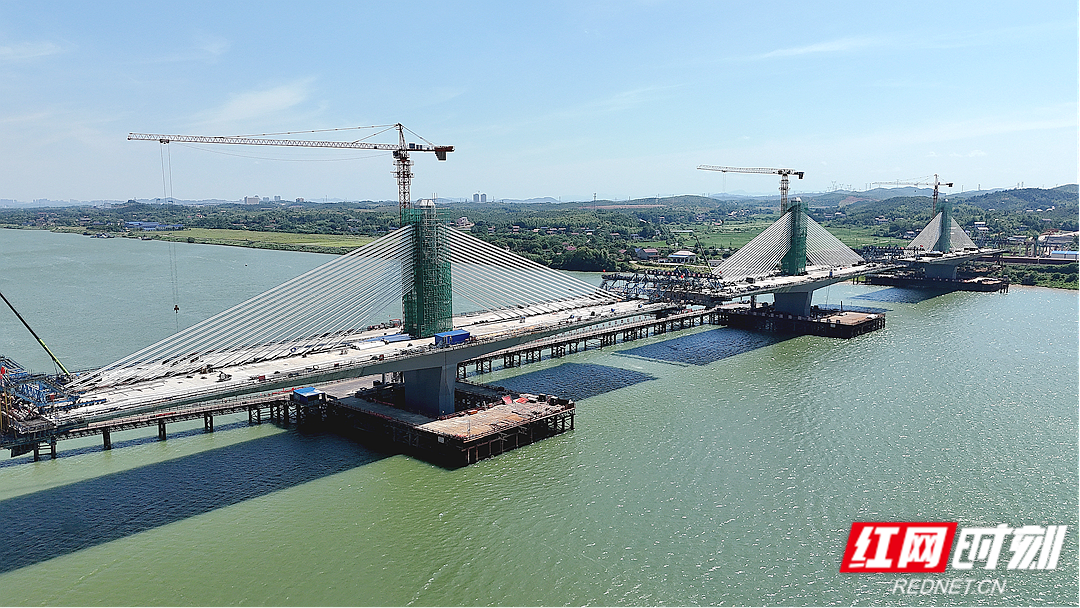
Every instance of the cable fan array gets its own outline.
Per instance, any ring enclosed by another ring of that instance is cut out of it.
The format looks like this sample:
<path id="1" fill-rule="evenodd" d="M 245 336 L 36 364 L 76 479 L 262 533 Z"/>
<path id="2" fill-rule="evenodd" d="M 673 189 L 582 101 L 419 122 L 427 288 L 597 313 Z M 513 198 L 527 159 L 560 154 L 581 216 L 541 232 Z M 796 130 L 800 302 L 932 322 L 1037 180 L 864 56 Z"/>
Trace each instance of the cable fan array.
<path id="1" fill-rule="evenodd" d="M 75 380 L 71 386 L 77 390 L 95 386 L 102 387 L 257 362 L 348 347 L 360 331 L 387 318 L 386 312 L 400 313 L 402 295 L 413 274 L 413 227 L 406 226 L 122 359 Z M 522 314 L 521 307 L 539 305 L 541 312 L 615 301 L 619 296 L 442 225 L 438 229 L 448 231 L 454 294 L 471 302 L 498 319 L 514 318 Z"/>
<path id="2" fill-rule="evenodd" d="M 454 229 L 442 227 L 449 232 L 452 278 L 455 295 L 472 303 L 482 310 L 500 318 L 512 318 L 520 315 L 520 307 L 546 303 L 574 300 L 576 305 L 585 306 L 619 300 L 618 296 L 581 280 L 545 266 Z"/>
<path id="3" fill-rule="evenodd" d="M 109 385 L 189 373 L 207 367 L 218 368 L 332 349 L 346 344 L 352 335 L 365 328 L 368 322 L 391 306 L 400 305 L 403 269 L 406 277 L 411 273 L 411 227 L 406 226 L 169 337 L 76 380 L 72 386 L 77 389 L 94 385 Z"/>
<path id="4" fill-rule="evenodd" d="M 942 213 L 938 213 L 908 246 L 909 249 L 923 249 L 928 251 L 934 249 L 938 242 L 941 231 Z M 951 218 L 950 246 L 952 251 L 958 251 L 967 248 L 977 248 L 977 246 L 957 222 Z"/>
<path id="5" fill-rule="evenodd" d="M 762 276 L 774 273 L 790 247 L 791 227 L 791 212 L 783 216 L 715 268 L 712 273 L 724 276 L 725 280 L 733 281 L 752 276 Z M 807 265 L 836 267 L 849 266 L 863 262 L 863 258 L 849 248 L 810 217 L 804 217 L 807 227 L 806 246 Z"/>

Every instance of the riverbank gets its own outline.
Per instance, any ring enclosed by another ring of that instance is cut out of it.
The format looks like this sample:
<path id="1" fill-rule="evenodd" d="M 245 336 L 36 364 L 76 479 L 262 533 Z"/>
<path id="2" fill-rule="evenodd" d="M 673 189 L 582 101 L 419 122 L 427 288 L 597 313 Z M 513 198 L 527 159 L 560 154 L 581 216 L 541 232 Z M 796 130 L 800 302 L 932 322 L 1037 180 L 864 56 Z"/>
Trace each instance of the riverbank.
<path id="1" fill-rule="evenodd" d="M 234 246 L 261 249 L 293 251 L 312 253 L 337 254 L 344 254 L 373 241 L 375 237 L 317 234 L 310 234 L 222 229 L 192 228 L 174 231 L 137 232 L 130 231 L 120 232 L 97 232 L 89 231 L 84 228 L 70 228 L 58 227 L 47 229 L 51 232 L 81 234 L 90 236 L 103 233 L 113 237 L 188 243 Z M 0 226 L 6 228 L 29 230 L 44 230 L 40 228 L 31 228 L 20 226 Z"/>
<path id="2" fill-rule="evenodd" d="M 277 250 L 342 255 L 373 241 L 375 237 L 355 235 L 312 234 L 224 229 L 188 228 L 175 231 L 134 232 L 107 232 L 110 236 L 136 239 L 232 246 L 259 249 Z M 1077 271 L 1077 263 L 1057 267 L 1017 266 L 994 269 L 995 275 L 1010 279 L 1010 283 L 1077 291 L 1080 287 Z M 63 227 L 41 228 L 0 224 L 0 228 L 28 230 L 48 230 L 52 232 L 90 235 L 99 234 L 79 227 Z M 631 269 L 671 269 L 669 265 L 632 262 Z M 709 273 L 712 269 L 703 265 L 686 267 L 693 272 Z M 990 272 L 990 264 L 980 264 L 985 272 Z"/>

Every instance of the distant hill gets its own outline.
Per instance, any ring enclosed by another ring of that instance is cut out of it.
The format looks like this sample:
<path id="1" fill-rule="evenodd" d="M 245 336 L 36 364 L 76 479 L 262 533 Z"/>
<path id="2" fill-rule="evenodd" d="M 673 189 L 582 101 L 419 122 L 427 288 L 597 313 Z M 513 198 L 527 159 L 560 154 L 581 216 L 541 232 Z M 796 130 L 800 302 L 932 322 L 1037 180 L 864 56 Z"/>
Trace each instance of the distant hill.
<path id="1" fill-rule="evenodd" d="M 992 209 L 1010 211 L 1021 211 L 1043 209 L 1053 206 L 1060 206 L 1077 205 L 1080 189 L 1077 184 L 1070 184 L 1051 189 L 1030 188 L 999 191 L 979 196 L 966 198 L 964 202 L 983 209 Z"/>

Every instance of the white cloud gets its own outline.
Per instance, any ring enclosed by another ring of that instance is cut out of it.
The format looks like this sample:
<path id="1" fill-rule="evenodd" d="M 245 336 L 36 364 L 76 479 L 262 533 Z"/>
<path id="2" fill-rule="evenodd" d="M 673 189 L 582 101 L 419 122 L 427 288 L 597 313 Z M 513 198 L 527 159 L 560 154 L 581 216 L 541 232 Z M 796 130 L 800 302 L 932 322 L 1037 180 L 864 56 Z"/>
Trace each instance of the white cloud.
<path id="1" fill-rule="evenodd" d="M 310 81 L 302 81 L 263 90 L 234 94 L 227 102 L 216 108 L 208 110 L 195 117 L 197 122 L 204 125 L 228 125 L 259 118 L 265 118 L 297 106 L 308 98 L 307 89 Z"/>
<path id="2" fill-rule="evenodd" d="M 871 38 L 859 37 L 845 38 L 798 47 L 778 49 L 755 57 L 761 59 L 779 57 L 788 57 L 812 54 L 845 52 L 880 45 L 880 41 Z"/>
<path id="3" fill-rule="evenodd" d="M 51 42 L 36 42 L 34 43 L 18 43 L 11 45 L 6 45 L 0 46 L 0 63 L 23 61 L 56 54 L 61 53 L 63 48 Z"/>
<path id="4" fill-rule="evenodd" d="M 215 57 L 222 55 L 228 51 L 231 47 L 230 41 L 220 36 L 200 34 L 196 36 L 195 47 L 202 52 L 208 55 Z"/>

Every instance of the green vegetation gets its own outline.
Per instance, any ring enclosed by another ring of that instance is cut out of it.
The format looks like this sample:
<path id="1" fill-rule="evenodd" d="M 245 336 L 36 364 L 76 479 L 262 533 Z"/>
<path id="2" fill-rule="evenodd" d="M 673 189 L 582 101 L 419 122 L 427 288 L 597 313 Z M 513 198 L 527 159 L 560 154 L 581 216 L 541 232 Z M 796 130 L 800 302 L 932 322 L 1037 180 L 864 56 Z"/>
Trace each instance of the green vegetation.
<path id="1" fill-rule="evenodd" d="M 684 248 L 698 254 L 699 260 L 721 259 L 747 243 L 778 217 L 777 198 L 724 201 L 690 195 L 664 198 L 582 203 L 459 203 L 440 206 L 440 218 L 477 237 L 551 267 L 572 270 L 627 270 L 637 262 L 636 248 L 656 248 L 661 257 Z M 0 227 L 29 227 L 92 233 L 106 232 L 136 237 L 265 248 L 344 253 L 398 227 L 398 207 L 392 203 L 264 203 L 260 205 L 154 205 L 130 201 L 121 205 L 26 209 L 0 209 Z M 982 245 L 1003 247 L 1010 236 L 1035 236 L 1049 229 L 1077 230 L 1077 187 L 1011 190 L 955 199 L 953 217 Z M 925 196 L 872 199 L 869 193 L 829 193 L 813 197 L 805 196 L 812 217 L 850 247 L 904 245 L 931 220 L 931 199 Z M 1008 270 L 1015 283 L 1076 287 L 1076 272 L 1035 266 Z M 124 223 L 137 221 L 184 225 L 183 231 L 142 232 Z M 974 233 L 974 222 L 988 229 Z"/>
<path id="2" fill-rule="evenodd" d="M 1080 285 L 1078 285 L 1078 264 L 1074 262 L 1068 264 L 1049 266 L 1051 265 L 1006 265 L 993 271 L 994 275 L 1009 279 L 1010 283 L 1024 285 L 1029 285 L 1077 290 Z"/>

